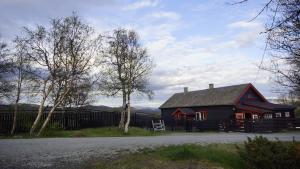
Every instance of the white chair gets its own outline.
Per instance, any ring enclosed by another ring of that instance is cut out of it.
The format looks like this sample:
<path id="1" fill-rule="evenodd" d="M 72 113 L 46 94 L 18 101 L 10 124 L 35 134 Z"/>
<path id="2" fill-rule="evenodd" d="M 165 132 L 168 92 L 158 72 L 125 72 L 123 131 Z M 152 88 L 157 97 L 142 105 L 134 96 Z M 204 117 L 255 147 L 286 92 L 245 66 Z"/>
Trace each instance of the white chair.
<path id="1" fill-rule="evenodd" d="M 155 122 L 152 120 L 153 131 L 165 131 L 165 125 L 163 120 L 159 120 L 158 122 Z"/>

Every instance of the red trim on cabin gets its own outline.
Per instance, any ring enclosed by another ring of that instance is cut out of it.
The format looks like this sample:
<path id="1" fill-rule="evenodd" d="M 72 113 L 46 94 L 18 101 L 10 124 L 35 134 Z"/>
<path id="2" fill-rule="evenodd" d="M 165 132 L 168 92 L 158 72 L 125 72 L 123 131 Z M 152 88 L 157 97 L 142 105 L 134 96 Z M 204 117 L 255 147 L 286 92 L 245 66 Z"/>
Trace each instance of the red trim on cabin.
<path id="1" fill-rule="evenodd" d="M 179 111 L 181 114 L 185 114 L 179 109 L 181 108 L 178 108 L 170 115 L 173 116 Z"/>
<path id="2" fill-rule="evenodd" d="M 253 89 L 254 93 L 258 95 L 263 101 L 268 102 L 262 94 L 250 83 L 249 85 L 248 83 L 248 85 L 244 90 L 235 101 L 235 105 L 237 105 L 242 97 L 245 95 L 250 88 Z"/>
<path id="3" fill-rule="evenodd" d="M 243 112 L 239 112 L 235 113 L 235 119 L 240 120 L 246 119 L 245 118 L 245 113 Z"/>
<path id="4" fill-rule="evenodd" d="M 185 114 L 178 108 L 170 115 L 174 117 L 173 118 L 177 119 L 181 119 L 181 116 L 185 116 Z"/>
<path id="5" fill-rule="evenodd" d="M 206 109 L 198 109 L 194 112 L 196 113 L 197 112 L 208 112 L 208 110 Z"/>
<path id="6" fill-rule="evenodd" d="M 241 111 L 246 111 L 250 113 L 257 113 L 261 114 L 273 112 L 270 110 L 271 111 L 266 111 L 266 109 L 259 108 L 248 106 L 241 105 L 240 107 L 239 105 L 236 107 L 238 111 L 243 110 Z"/>
<path id="7" fill-rule="evenodd" d="M 173 118 L 177 119 L 178 120 L 183 119 L 181 118 L 187 119 L 191 119 L 192 116 L 192 119 L 195 115 L 196 114 L 191 114 L 184 112 L 179 108 L 178 108 L 170 115 L 174 117 Z"/>
<path id="8" fill-rule="evenodd" d="M 240 110 L 246 111 L 252 114 L 254 113 L 265 114 L 263 113 L 262 112 L 250 109 L 237 108 Z"/>
<path id="9" fill-rule="evenodd" d="M 250 83 L 238 97 L 235 101 L 235 105 L 237 105 L 240 100 L 242 96 L 244 96 L 251 86 Z"/>

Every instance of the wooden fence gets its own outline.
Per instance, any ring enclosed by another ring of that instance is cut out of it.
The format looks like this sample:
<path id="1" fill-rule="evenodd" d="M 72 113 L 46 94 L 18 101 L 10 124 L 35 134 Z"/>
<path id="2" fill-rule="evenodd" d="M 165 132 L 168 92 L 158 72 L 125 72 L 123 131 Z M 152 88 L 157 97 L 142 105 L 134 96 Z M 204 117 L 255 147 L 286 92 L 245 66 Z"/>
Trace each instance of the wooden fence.
<path id="1" fill-rule="evenodd" d="M 206 120 L 202 121 L 188 120 L 174 120 L 170 123 L 168 123 L 167 129 L 174 131 L 179 130 L 184 130 L 189 132 L 196 131 L 218 130 L 219 131 L 230 131 L 253 132 L 275 132 L 283 130 L 291 130 L 300 129 L 300 118 L 278 118 L 276 119 L 268 119 L 246 120 L 238 120 L 240 121 L 230 120 L 223 121 L 221 120 Z"/>
<path id="2" fill-rule="evenodd" d="M 282 130 L 295 129 L 300 129 L 300 118 L 275 118 L 273 119 L 243 120 L 236 121 L 232 120 L 223 121 L 217 120 L 193 121 L 195 120 L 174 120 L 170 123 L 166 124 L 167 129 L 174 131 L 183 130 L 191 132 L 192 131 L 203 131 L 212 130 L 231 131 L 254 132 L 274 132 Z M 61 128 L 67 130 L 98 127 L 113 126 L 118 126 L 120 118 L 120 113 L 116 112 L 106 112 L 87 109 L 72 109 L 70 110 L 58 110 L 54 112 L 48 126 L 50 128 Z M 32 111 L 28 110 L 22 110 L 17 116 L 17 121 L 16 132 L 28 132 L 36 117 L 36 110 Z M 151 120 L 158 120 L 159 118 L 152 115 L 138 112 L 140 113 L 132 113 L 130 126 L 133 126 L 150 129 L 152 128 Z M 11 129 L 13 120 L 13 116 L 12 112 L 2 112 L 0 115 L 0 134 L 7 134 Z M 47 116 L 48 114 L 46 110 L 42 117 L 42 122 Z"/>
<path id="3" fill-rule="evenodd" d="M 48 127 L 51 128 L 61 128 L 67 130 L 73 130 L 77 129 L 98 127 L 113 126 L 118 126 L 120 118 L 120 112 L 111 112 L 97 111 L 86 109 L 74 109 L 72 110 L 59 110 L 53 113 L 50 121 Z M 16 132 L 28 132 L 35 119 L 37 114 L 33 111 L 27 110 L 28 111 L 23 111 L 17 114 L 17 121 Z M 151 120 L 155 119 L 157 118 L 149 114 L 139 113 L 132 113 L 131 117 L 131 121 L 130 125 L 133 126 L 145 128 L 151 128 Z M 10 111 L 5 113 L 0 113 L 0 133 L 5 134 L 9 133 L 11 129 L 13 121 L 13 115 Z M 42 122 L 48 116 L 47 110 L 42 116 Z"/>
<path id="4" fill-rule="evenodd" d="M 300 118 L 278 118 L 274 119 L 269 119 L 251 120 L 245 121 L 244 127 L 246 132 L 274 132 L 283 130 L 296 129 L 299 127 L 300 127 Z"/>

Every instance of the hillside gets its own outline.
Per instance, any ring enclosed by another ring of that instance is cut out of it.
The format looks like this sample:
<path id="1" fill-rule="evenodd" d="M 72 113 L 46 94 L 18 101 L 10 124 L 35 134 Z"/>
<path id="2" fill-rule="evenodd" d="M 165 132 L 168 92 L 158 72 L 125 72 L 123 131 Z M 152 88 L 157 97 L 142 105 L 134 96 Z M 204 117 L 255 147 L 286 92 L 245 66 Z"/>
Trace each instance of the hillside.
<path id="1" fill-rule="evenodd" d="M 96 111 L 97 111 L 116 112 L 121 110 L 121 107 L 111 107 L 102 105 L 96 106 L 92 105 L 88 105 L 80 108 L 85 108 Z M 160 114 L 160 110 L 158 108 L 144 107 L 140 107 L 134 108 L 136 107 L 131 107 L 132 112 L 135 113 L 154 114 Z M 37 111 L 38 109 L 38 105 L 34 104 L 20 104 L 19 110 L 24 112 L 28 112 Z M 14 108 L 13 105 L 0 105 L 0 113 L 7 112 L 12 112 Z M 45 108 L 47 109 L 51 108 L 49 107 Z"/>

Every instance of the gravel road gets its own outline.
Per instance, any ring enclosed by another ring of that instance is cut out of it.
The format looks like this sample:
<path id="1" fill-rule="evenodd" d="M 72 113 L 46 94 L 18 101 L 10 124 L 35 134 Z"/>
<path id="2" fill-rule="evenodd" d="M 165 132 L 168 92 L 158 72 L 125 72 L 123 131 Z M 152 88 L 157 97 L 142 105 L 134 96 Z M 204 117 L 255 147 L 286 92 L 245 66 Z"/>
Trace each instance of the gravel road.
<path id="1" fill-rule="evenodd" d="M 255 134 L 240 133 L 181 133 L 164 136 L 144 137 L 105 137 L 83 138 L 53 138 L 31 139 L 4 139 L 0 140 L 0 169 L 17 169 L 22 168 L 31 169 L 40 168 L 44 169 L 53 168 L 59 169 L 64 168 L 80 168 L 91 159 L 101 157 L 107 158 L 112 157 L 121 151 L 134 151 L 140 148 L 177 144 L 190 143 L 206 144 L 215 143 L 237 143 L 245 141 L 249 137 L 254 137 Z M 261 134 L 256 134 L 257 135 L 262 135 L 273 140 L 276 138 L 283 141 L 290 141 L 294 138 L 295 140 L 300 141 L 300 133 L 283 133 Z"/>

